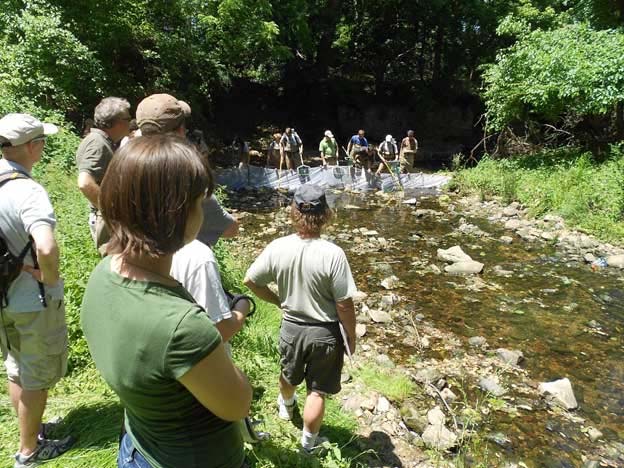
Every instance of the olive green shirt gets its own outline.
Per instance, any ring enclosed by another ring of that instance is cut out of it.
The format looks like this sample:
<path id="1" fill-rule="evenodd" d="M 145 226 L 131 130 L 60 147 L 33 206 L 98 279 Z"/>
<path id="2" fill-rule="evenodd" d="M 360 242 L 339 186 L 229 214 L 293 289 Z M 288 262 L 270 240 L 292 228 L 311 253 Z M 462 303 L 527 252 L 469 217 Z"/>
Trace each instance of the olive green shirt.
<path id="1" fill-rule="evenodd" d="M 100 129 L 92 128 L 90 132 L 81 142 L 77 150 L 76 157 L 76 161 L 79 173 L 86 172 L 90 174 L 98 186 L 100 186 L 114 153 L 114 145 L 107 133 Z M 90 204 L 92 211 L 96 211 L 95 207 Z"/>
<path id="2" fill-rule="evenodd" d="M 130 280 L 110 271 L 110 256 L 101 261 L 92 274 L 86 289 L 82 305 L 81 324 L 94 362 L 107 383 L 119 397 L 125 409 L 125 427 L 136 448 L 154 468 L 240 468 L 244 459 L 243 442 L 237 425 L 220 419 L 202 405 L 178 380 L 219 345 L 221 336 L 205 312 L 182 286 L 170 287 L 158 283 Z"/>

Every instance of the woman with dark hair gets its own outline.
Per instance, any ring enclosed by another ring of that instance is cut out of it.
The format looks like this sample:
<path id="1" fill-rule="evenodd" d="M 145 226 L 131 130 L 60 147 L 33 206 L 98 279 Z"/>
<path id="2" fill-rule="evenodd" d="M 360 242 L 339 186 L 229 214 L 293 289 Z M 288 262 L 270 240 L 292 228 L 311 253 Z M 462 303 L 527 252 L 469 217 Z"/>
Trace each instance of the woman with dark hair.
<path id="1" fill-rule="evenodd" d="M 87 286 L 82 306 L 81 323 L 95 364 L 110 387 L 117 393 L 125 410 L 125 434 L 120 445 L 118 468 L 218 467 L 239 468 L 244 465 L 243 441 L 235 421 L 247 416 L 251 399 L 251 388 L 244 374 L 234 366 L 224 349 L 219 333 L 205 312 L 169 273 L 174 252 L 195 238 L 202 222 L 202 200 L 214 190 L 212 176 L 195 150 L 181 138 L 169 134 L 135 138 L 117 152 L 101 185 L 100 204 L 104 219 L 111 233 L 107 256 L 94 270 Z"/>

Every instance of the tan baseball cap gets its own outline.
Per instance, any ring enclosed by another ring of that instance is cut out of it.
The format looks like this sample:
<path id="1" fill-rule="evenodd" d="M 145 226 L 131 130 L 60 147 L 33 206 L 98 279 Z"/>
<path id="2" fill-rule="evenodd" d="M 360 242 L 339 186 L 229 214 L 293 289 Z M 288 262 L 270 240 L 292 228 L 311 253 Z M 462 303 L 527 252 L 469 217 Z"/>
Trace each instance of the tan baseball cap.
<path id="1" fill-rule="evenodd" d="M 4 116 L 0 121 L 0 145 L 5 146 L 18 146 L 29 142 L 38 137 L 55 134 L 59 131 L 55 125 L 48 123 L 43 123 L 34 117 L 28 114 L 15 113 L 11 113 Z"/>
<path id="2" fill-rule="evenodd" d="M 138 126 L 142 129 L 145 124 L 150 124 L 156 127 L 160 133 L 166 133 L 175 130 L 183 124 L 185 119 L 190 113 L 190 106 L 183 101 L 179 101 L 175 97 L 168 94 L 154 94 L 147 97 L 140 102 L 136 111 L 136 118 Z"/>

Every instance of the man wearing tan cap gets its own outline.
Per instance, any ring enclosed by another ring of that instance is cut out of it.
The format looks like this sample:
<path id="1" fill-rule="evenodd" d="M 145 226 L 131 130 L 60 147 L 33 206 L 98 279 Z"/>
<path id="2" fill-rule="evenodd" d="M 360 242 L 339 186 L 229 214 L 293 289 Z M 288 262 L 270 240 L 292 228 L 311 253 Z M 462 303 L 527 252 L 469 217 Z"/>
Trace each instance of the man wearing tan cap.
<path id="1" fill-rule="evenodd" d="M 169 133 L 177 133 L 184 138 L 186 131 L 186 119 L 191 115 L 191 108 L 186 102 L 178 100 L 174 97 L 168 94 L 153 94 L 142 100 L 137 107 L 136 117 L 138 125 L 142 135 Z"/>
<path id="2" fill-rule="evenodd" d="M 54 232 L 56 221 L 53 209 L 45 189 L 31 178 L 32 167 L 40 160 L 47 136 L 58 132 L 53 124 L 46 124 L 27 114 L 8 114 L 0 120 L 0 143 L 3 157 L 0 161 L 0 258 L 0 346 L 8 378 L 10 399 L 17 415 L 20 435 L 20 447 L 15 456 L 14 468 L 34 467 L 41 461 L 57 457 L 69 449 L 74 440 L 69 436 L 61 440 L 46 439 L 46 433 L 50 426 L 41 424 L 49 389 L 65 375 L 67 362 L 67 331 L 63 298 L 63 284 L 59 274 L 59 254 Z"/>
<path id="3" fill-rule="evenodd" d="M 92 237 L 98 248 L 108 241 L 109 236 L 99 210 L 99 188 L 117 145 L 123 138 L 129 134 L 130 117 L 130 105 L 127 100 L 116 97 L 106 97 L 96 106 L 94 114 L 94 126 L 80 144 L 76 154 L 76 159 L 79 171 L 78 178 L 78 186 L 83 195 L 88 199 L 90 206 L 89 225 Z"/>

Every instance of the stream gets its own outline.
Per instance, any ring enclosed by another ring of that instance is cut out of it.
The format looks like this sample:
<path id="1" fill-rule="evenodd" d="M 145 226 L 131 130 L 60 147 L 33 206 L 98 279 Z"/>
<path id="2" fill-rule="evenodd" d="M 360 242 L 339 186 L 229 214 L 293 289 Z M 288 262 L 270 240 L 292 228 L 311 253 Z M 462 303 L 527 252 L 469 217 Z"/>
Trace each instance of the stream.
<path id="1" fill-rule="evenodd" d="M 392 274 L 401 280 L 392 292 L 402 297 L 402 307 L 418 319 L 455 335 L 469 354 L 468 338 L 478 336 L 485 337 L 490 355 L 497 348 L 521 350 L 525 358 L 521 365 L 531 386 L 565 377 L 570 379 L 579 408 L 570 412 L 552 410 L 540 398 L 516 392 L 510 378 L 511 391 L 504 397 L 505 405 L 514 411 L 493 411 L 487 426 L 479 430 L 505 435 L 508 443 L 487 443 L 488 466 L 501 466 L 505 463 L 521 462 L 530 467 L 591 467 L 590 460 L 602 461 L 604 466 L 624 466 L 624 347 L 622 337 L 624 329 L 624 278 L 619 269 L 606 268 L 595 271 L 582 261 L 572 260 L 551 242 L 526 242 L 498 223 L 491 222 L 484 216 L 471 216 L 453 199 L 444 202 L 431 192 L 405 193 L 404 198 L 417 197 L 417 205 L 403 204 L 391 196 L 380 194 L 327 193 L 329 202 L 335 209 L 336 216 L 326 235 L 346 251 L 359 289 L 370 295 L 386 293 L 380 282 Z M 254 239 L 254 248 L 259 249 L 274 238 L 291 232 L 283 209 L 289 202 L 285 195 L 275 192 L 230 194 L 229 206 L 247 214 L 243 219 L 243 238 Z M 398 334 L 382 324 L 369 324 L 367 337 L 380 345 L 395 363 L 408 368 L 418 361 L 441 362 L 462 351 L 434 345 L 420 350 L 408 344 L 414 320 L 400 316 L 394 325 L 400 327 Z M 456 245 L 485 266 L 482 275 L 452 276 L 443 271 L 444 263 L 436 258 L 437 248 L 446 249 Z M 483 394 L 474 383 L 466 386 L 467 399 L 483 398 Z M 460 222 L 478 226 L 479 235 L 459 231 Z M 590 426 L 599 430 L 603 435 L 593 442 L 585 431 Z M 513 236 L 511 244 L 501 242 L 500 236 Z"/>

